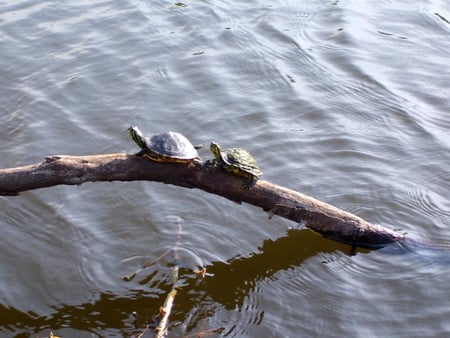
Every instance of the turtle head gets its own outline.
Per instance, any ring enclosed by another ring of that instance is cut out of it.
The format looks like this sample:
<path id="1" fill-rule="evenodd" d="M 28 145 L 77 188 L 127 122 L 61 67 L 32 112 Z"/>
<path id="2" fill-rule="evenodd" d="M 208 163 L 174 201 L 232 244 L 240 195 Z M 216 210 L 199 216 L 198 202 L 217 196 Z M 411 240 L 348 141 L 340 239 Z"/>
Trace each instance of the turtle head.
<path id="1" fill-rule="evenodd" d="M 141 131 L 135 126 L 130 126 L 128 129 L 131 139 L 142 149 L 147 149 L 148 147 L 146 140 Z"/>
<path id="2" fill-rule="evenodd" d="M 213 154 L 217 161 L 221 159 L 221 151 L 220 147 L 217 143 L 213 142 L 211 142 L 210 146 L 210 150 Z"/>
<path id="3" fill-rule="evenodd" d="M 141 132 L 137 126 L 129 126 L 128 129 L 128 131 L 131 137 L 133 138 L 134 135 L 140 135 L 142 138 L 142 134 Z"/>

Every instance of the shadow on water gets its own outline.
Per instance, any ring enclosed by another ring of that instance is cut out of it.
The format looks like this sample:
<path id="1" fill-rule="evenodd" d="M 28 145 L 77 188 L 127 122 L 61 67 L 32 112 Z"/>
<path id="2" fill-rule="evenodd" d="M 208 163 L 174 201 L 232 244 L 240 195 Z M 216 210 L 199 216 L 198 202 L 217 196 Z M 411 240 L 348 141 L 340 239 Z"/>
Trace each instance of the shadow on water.
<path id="1" fill-rule="evenodd" d="M 351 251 L 350 246 L 331 241 L 321 237 L 309 230 L 291 230 L 283 237 L 273 240 L 265 240 L 259 252 L 255 253 L 248 257 L 235 257 L 226 262 L 215 262 L 208 268 L 208 272 L 212 273 L 213 277 L 208 278 L 204 286 L 207 293 L 216 301 L 220 303 L 225 307 L 231 309 L 242 306 L 243 300 L 254 287 L 257 282 L 267 278 L 271 278 L 278 272 L 299 266 L 307 259 L 315 256 L 319 253 L 331 253 L 339 250 L 350 255 Z"/>
<path id="2" fill-rule="evenodd" d="M 189 314 L 198 310 L 202 303 L 208 303 L 211 311 L 218 306 L 230 310 L 242 308 L 247 297 L 261 280 L 274 278 L 277 272 L 297 267 L 310 258 L 322 253 L 342 252 L 347 255 L 372 252 L 370 250 L 358 248 L 355 252 L 350 246 L 326 239 L 309 230 L 289 230 L 286 235 L 275 240 L 265 240 L 259 250 L 247 257 L 237 256 L 225 262 L 221 261 L 213 262 L 207 267 L 208 277 L 201 279 L 186 268 L 179 269 L 184 284 L 179 291 L 175 303 L 175 310 L 171 319 L 180 323 L 194 320 Z M 24 337 L 41 332 L 40 338 L 50 329 L 55 330 L 69 328 L 102 335 L 107 331 L 115 330 L 127 336 L 138 335 L 146 325 L 152 322 L 152 317 L 156 314 L 171 286 L 168 278 L 167 283 L 159 281 L 157 289 L 147 290 L 139 289 L 133 290 L 131 283 L 129 295 L 118 295 L 106 292 L 96 295 L 94 300 L 79 304 L 63 304 L 54 308 L 54 312 L 43 315 L 32 313 L 25 313 L 13 308 L 7 308 L 0 304 L 0 316 L 3 322 L 3 328 L 14 333 L 16 337 Z M 403 255 L 424 260 L 429 263 L 439 263 L 450 264 L 450 246 L 442 246 L 411 239 L 391 245 L 376 251 L 388 254 Z M 146 286 L 157 273 L 149 271 L 149 276 L 143 277 L 138 284 Z M 140 314 L 137 319 L 132 316 L 133 312 Z M 197 323 L 187 323 L 194 328 Z"/>
<path id="3" fill-rule="evenodd" d="M 178 293 L 175 303 L 174 319 L 179 322 L 187 321 L 187 314 L 193 311 L 202 302 L 214 303 L 226 309 L 242 308 L 246 296 L 252 291 L 258 281 L 273 277 L 277 272 L 301 265 L 305 260 L 320 253 L 340 251 L 350 255 L 351 250 L 349 246 L 331 241 L 321 237 L 309 230 L 290 230 L 286 235 L 275 240 L 265 240 L 257 252 L 247 257 L 237 256 L 225 262 L 212 262 L 207 268 L 209 276 L 204 279 L 200 278 L 184 268 L 180 269 L 180 275 L 184 278 L 183 286 Z M 32 334 L 69 327 L 73 329 L 97 333 L 115 329 L 127 335 L 136 333 L 135 322 L 131 315 L 134 311 L 141 315 L 137 320 L 138 327 L 145 327 L 162 304 L 167 293 L 171 288 L 169 278 L 166 283 L 158 283 L 159 290 L 131 290 L 132 286 L 137 284 L 130 284 L 130 293 L 126 295 L 117 295 L 105 292 L 94 296 L 94 300 L 79 304 L 64 304 L 55 307 L 53 312 L 46 315 L 38 315 L 34 313 L 25 313 L 13 308 L 7 308 L 0 305 L 0 316 L 3 320 L 3 328 L 15 333 L 17 337 L 27 337 Z M 148 283 L 152 276 L 143 278 L 138 284 Z"/>

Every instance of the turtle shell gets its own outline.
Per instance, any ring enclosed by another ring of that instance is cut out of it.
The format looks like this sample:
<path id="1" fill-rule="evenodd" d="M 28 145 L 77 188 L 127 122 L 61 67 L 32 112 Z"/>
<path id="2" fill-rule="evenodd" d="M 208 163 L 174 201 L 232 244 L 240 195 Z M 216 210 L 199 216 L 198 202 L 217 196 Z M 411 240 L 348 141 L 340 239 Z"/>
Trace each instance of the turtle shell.
<path id="1" fill-rule="evenodd" d="M 228 170 L 233 172 L 236 174 L 247 177 L 252 176 L 258 178 L 262 176 L 262 172 L 256 162 L 253 156 L 246 150 L 242 148 L 232 148 L 221 151 L 221 156 L 222 160 L 227 167 L 228 165 Z"/>
<path id="2" fill-rule="evenodd" d="M 182 134 L 170 131 L 155 135 L 147 142 L 148 148 L 153 154 L 148 154 L 151 159 L 163 162 L 167 161 L 170 162 L 188 162 L 198 157 L 198 154 L 196 150 L 189 140 Z"/>

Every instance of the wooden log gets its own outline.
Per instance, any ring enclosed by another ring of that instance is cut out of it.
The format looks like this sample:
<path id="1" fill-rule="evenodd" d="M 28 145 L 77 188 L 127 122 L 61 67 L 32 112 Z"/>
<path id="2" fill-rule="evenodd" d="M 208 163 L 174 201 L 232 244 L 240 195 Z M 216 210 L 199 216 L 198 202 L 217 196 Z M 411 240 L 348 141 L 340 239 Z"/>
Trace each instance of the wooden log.
<path id="1" fill-rule="evenodd" d="M 404 235 L 384 227 L 372 224 L 357 216 L 290 189 L 285 188 L 260 179 L 251 190 L 243 188 L 244 179 L 237 176 L 196 163 L 185 164 L 173 163 L 158 163 L 133 155 L 122 153 L 80 156 L 68 156 L 64 155 L 48 156 L 43 162 L 21 167 L 5 169 L 0 169 L 0 195 L 17 195 L 21 192 L 63 184 L 68 185 L 79 185 L 86 182 L 148 180 L 166 183 L 188 188 L 197 188 L 207 192 L 222 196 L 239 203 L 243 202 L 257 206 L 268 212 L 270 216 L 277 215 L 298 222 L 328 238 L 352 245 L 376 249 L 405 238 Z"/>

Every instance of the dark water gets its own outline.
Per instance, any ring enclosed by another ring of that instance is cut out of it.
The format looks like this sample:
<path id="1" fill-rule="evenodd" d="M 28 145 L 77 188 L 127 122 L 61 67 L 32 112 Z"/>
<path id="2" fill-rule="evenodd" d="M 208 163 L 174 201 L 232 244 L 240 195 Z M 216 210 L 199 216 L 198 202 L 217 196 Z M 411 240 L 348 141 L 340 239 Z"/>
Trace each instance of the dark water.
<path id="1" fill-rule="evenodd" d="M 265 179 L 310 195 L 354 213 L 371 222 L 398 229 L 430 242 L 450 243 L 449 158 L 450 8 L 448 1 L 288 1 L 155 2 L 149 1 L 0 1 L 0 166 L 4 168 L 34 163 L 51 154 L 91 154 L 137 150 L 126 134 L 126 127 L 133 123 L 149 133 L 171 130 L 181 131 L 195 143 L 216 141 L 226 146 L 243 146 L 252 151 L 263 170 Z M 269 220 L 262 210 L 201 192 L 150 182 L 115 182 L 56 187 L 24 193 L 18 197 L 1 197 L 0 278 L 0 336 L 45 337 L 52 331 L 61 337 L 130 336 L 140 334 L 162 304 L 171 286 L 173 260 L 169 254 L 127 283 L 121 277 L 174 247 L 178 232 L 176 216 L 184 220 L 179 249 L 181 259 L 180 284 L 170 322 L 170 336 L 176 337 L 224 327 L 218 336 L 239 337 L 377 336 L 382 337 L 441 337 L 450 335 L 450 268 L 445 250 L 435 257 L 427 251 L 402 250 L 361 251 L 350 257 L 350 247 L 327 240 L 307 230 L 288 230 L 296 224 L 277 218 Z M 211 275 L 202 280 L 192 271 L 205 265 Z M 136 330 L 131 314 L 138 313 Z"/>

